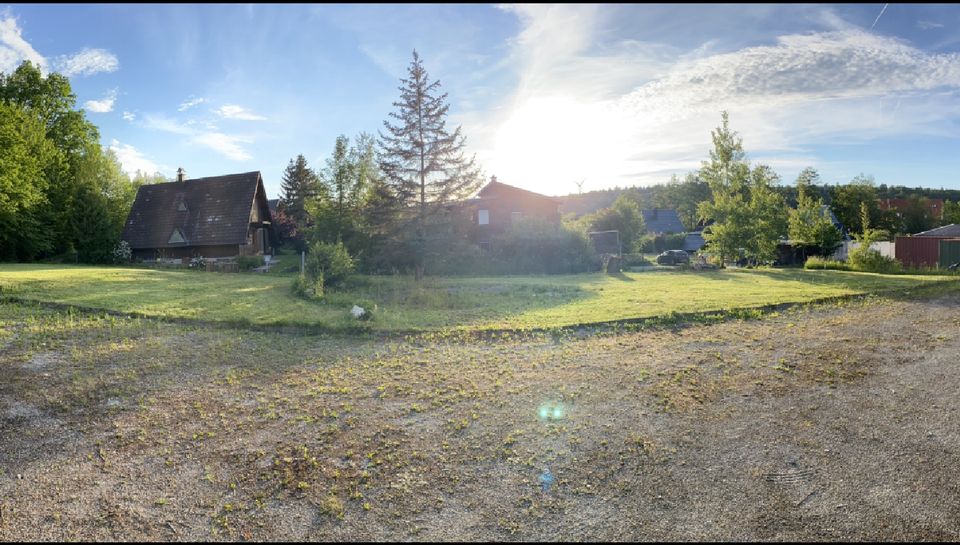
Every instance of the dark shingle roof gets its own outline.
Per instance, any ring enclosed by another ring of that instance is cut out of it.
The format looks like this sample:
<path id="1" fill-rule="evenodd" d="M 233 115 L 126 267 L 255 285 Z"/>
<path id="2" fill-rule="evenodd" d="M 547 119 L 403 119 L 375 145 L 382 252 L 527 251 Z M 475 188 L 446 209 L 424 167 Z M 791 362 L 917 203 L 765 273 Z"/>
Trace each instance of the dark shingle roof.
<path id="1" fill-rule="evenodd" d="M 648 233 L 680 233 L 685 232 L 683 225 L 676 211 L 668 209 L 653 209 L 651 210 L 642 210 L 643 219 Z"/>
<path id="2" fill-rule="evenodd" d="M 941 227 L 926 231 L 913 235 L 919 237 L 960 237 L 960 224 L 951 224 L 946 226 Z"/>
<path id="3" fill-rule="evenodd" d="M 148 248 L 240 244 L 246 243 L 252 207 L 258 188 L 262 184 L 260 171 L 141 186 L 124 227 L 122 239 L 127 241 L 133 249 Z M 169 243 L 174 230 L 179 229 L 186 243 Z"/>

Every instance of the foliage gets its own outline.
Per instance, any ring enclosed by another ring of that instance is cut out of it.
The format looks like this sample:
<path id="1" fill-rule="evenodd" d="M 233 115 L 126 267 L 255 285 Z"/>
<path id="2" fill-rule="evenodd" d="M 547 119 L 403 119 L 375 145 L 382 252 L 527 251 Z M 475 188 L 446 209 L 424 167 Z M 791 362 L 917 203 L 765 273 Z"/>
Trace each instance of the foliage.
<path id="1" fill-rule="evenodd" d="M 116 264 L 123 264 L 130 263 L 132 259 L 132 249 L 127 241 L 122 240 L 117 243 L 112 253 L 113 257 L 113 262 Z"/>
<path id="2" fill-rule="evenodd" d="M 254 256 L 240 256 L 236 258 L 236 262 L 240 271 L 248 271 L 257 267 L 263 266 L 265 262 L 264 257 L 260 255 Z"/>
<path id="3" fill-rule="evenodd" d="M 666 184 L 650 188 L 653 192 L 652 203 L 657 208 L 672 209 L 676 211 L 686 231 L 694 231 L 700 223 L 698 212 L 699 203 L 710 200 L 711 192 L 708 183 L 700 178 L 697 172 L 690 172 L 682 181 L 675 175 L 671 177 L 670 181 Z"/>
<path id="4" fill-rule="evenodd" d="M 324 293 L 324 280 L 322 271 L 314 278 L 310 278 L 306 274 L 300 273 L 295 276 L 292 286 L 292 293 L 297 297 L 308 299 L 319 299 L 323 297 Z"/>
<path id="5" fill-rule="evenodd" d="M 823 205 L 822 200 L 811 195 L 810 186 L 820 178 L 813 168 L 808 168 L 803 170 L 797 178 L 798 199 L 797 208 L 789 210 L 789 238 L 797 245 L 812 248 L 814 253 L 818 255 L 830 255 L 841 242 L 841 234 L 833 224 L 828 210 Z"/>
<path id="6" fill-rule="evenodd" d="M 895 212 L 880 210 L 873 177 L 860 174 L 849 183 L 844 185 L 839 185 L 831 188 L 831 201 L 830 206 L 838 220 L 850 233 L 863 233 L 863 225 L 861 211 L 861 206 L 866 205 L 870 224 L 893 233 L 899 232 L 901 227 Z"/>
<path id="7" fill-rule="evenodd" d="M 76 98 L 66 77 L 55 72 L 44 76 L 38 67 L 27 61 L 10 74 L 0 74 L 0 220 L 0 259 L 30 260 L 71 253 L 84 262 L 110 262 L 137 187 L 122 171 L 115 155 L 100 146 L 98 129 L 85 118 L 83 110 L 75 109 Z"/>
<path id="8" fill-rule="evenodd" d="M 202 271 L 206 270 L 206 266 L 207 262 L 205 258 L 201 256 L 198 256 L 191 258 L 191 259 L 188 265 L 189 268 L 195 270 Z"/>
<path id="9" fill-rule="evenodd" d="M 853 269 L 850 264 L 846 262 L 817 256 L 809 256 L 804 263 L 804 268 L 810 270 L 833 270 L 848 271 Z"/>
<path id="10" fill-rule="evenodd" d="M 323 195 L 323 190 L 318 177 L 312 169 L 308 167 L 307 162 L 303 155 L 299 155 L 294 159 L 290 160 L 284 172 L 281 183 L 282 193 L 281 200 L 285 207 L 285 214 L 291 218 L 296 227 L 296 232 L 300 232 L 307 226 L 308 222 L 306 203 Z"/>
<path id="11" fill-rule="evenodd" d="M 354 261 L 341 241 L 334 244 L 322 242 L 316 242 L 311 245 L 306 260 L 306 273 L 308 280 L 320 282 L 318 285 L 336 287 L 341 285 L 355 269 Z"/>
<path id="12" fill-rule="evenodd" d="M 446 203 L 469 196 L 478 188 L 482 180 L 473 159 L 464 158 L 465 139 L 459 126 L 451 134 L 446 127 L 446 118 L 449 107 L 446 103 L 446 94 L 439 94 L 440 80 L 431 82 L 418 54 L 414 51 L 407 78 L 402 80 L 400 101 L 393 103 L 397 110 L 389 115 L 400 123 L 383 122 L 387 133 L 380 132 L 380 167 L 398 202 L 400 210 L 408 213 L 400 217 L 414 228 L 397 230 L 412 246 L 416 279 L 422 279 L 424 272 L 426 253 L 427 224 L 430 217 L 441 211 Z"/>
<path id="13" fill-rule="evenodd" d="M 640 240 L 645 231 L 645 226 L 636 195 L 625 192 L 619 196 L 609 208 L 605 208 L 584 217 L 578 221 L 590 231 L 605 231 L 618 230 L 623 254 L 638 251 Z"/>
<path id="14" fill-rule="evenodd" d="M 886 231 L 870 228 L 869 207 L 867 203 L 861 203 L 860 223 L 863 227 L 863 233 L 855 236 L 860 245 L 848 254 L 848 262 L 853 270 L 862 272 L 889 273 L 899 272 L 902 268 L 899 262 L 893 258 L 884 256 L 877 250 L 870 247 L 873 243 L 885 239 L 888 235 Z"/>
<path id="15" fill-rule="evenodd" d="M 647 235 L 640 240 L 638 247 L 639 251 L 646 253 L 654 253 L 658 254 L 668 250 L 679 250 L 683 249 L 686 235 L 678 233 L 658 233 L 654 235 Z"/>
<path id="16" fill-rule="evenodd" d="M 489 254 L 491 272 L 499 274 L 558 274 L 582 272 L 598 269 L 598 262 L 591 243 L 584 232 L 562 225 L 558 226 L 540 218 L 531 217 L 525 218 L 491 240 Z"/>
<path id="17" fill-rule="evenodd" d="M 945 225 L 954 224 L 960 224 L 960 202 L 945 200 L 944 205 L 943 219 L 942 223 Z"/>
<path id="18" fill-rule="evenodd" d="M 772 261 L 776 256 L 778 240 L 786 233 L 786 211 L 783 197 L 772 188 L 778 177 L 768 166 L 760 165 L 751 170 L 742 147 L 742 141 L 735 132 L 729 129 L 727 112 L 722 112 L 722 125 L 712 132 L 714 148 L 710 153 L 710 161 L 704 161 L 699 177 L 707 182 L 711 190 L 712 200 L 701 203 L 698 210 L 703 220 L 715 222 L 703 231 L 703 235 L 710 249 L 719 255 L 722 263 L 744 251 L 751 257 L 761 261 Z"/>

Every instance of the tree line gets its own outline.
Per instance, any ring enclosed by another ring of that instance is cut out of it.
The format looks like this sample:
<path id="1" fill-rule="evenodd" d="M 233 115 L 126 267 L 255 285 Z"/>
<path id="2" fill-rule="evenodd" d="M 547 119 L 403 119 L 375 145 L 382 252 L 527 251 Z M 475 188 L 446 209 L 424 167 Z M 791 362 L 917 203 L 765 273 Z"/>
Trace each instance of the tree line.
<path id="1" fill-rule="evenodd" d="M 626 253 L 662 248 L 663 241 L 647 233 L 640 210 L 645 206 L 676 210 L 687 231 L 702 228 L 711 250 L 725 261 L 745 254 L 764 262 L 774 257 L 779 240 L 787 237 L 817 253 L 827 253 L 838 240 L 828 209 L 850 233 L 862 233 L 868 224 L 876 236 L 925 230 L 938 222 L 927 214 L 926 195 L 913 194 L 911 208 L 900 214 L 881 209 L 877 198 L 903 194 L 903 188 L 887 188 L 862 175 L 845 185 L 826 186 L 812 167 L 803 171 L 793 186 L 782 185 L 777 174 L 765 165 L 750 166 L 740 140 L 723 112 L 720 125 L 713 133 L 713 150 L 698 170 L 658 186 L 611 191 L 605 206 L 579 216 L 567 215 L 560 226 L 540 225 L 534 217 L 507 231 L 485 256 L 470 239 L 472 224 L 464 203 L 486 180 L 475 160 L 465 156 L 465 139 L 461 127 L 447 128 L 447 96 L 429 76 L 415 51 L 393 108 L 379 132 L 337 137 L 323 166 L 312 168 L 302 154 L 290 160 L 283 174 L 281 204 L 273 220 L 282 241 L 322 259 L 313 269 L 330 271 L 332 261 L 369 272 L 413 272 L 419 279 L 425 274 L 472 272 L 574 272 L 590 268 L 589 231 L 618 230 Z M 140 184 L 167 181 L 161 174 L 124 174 L 114 152 L 99 145 L 99 131 L 77 107 L 68 79 L 54 72 L 46 76 L 26 61 L 10 75 L 0 73 L 0 260 L 54 259 L 95 263 L 109 262 Z M 943 223 L 960 223 L 960 204 L 946 200 Z"/>
<path id="2" fill-rule="evenodd" d="M 157 176 L 140 173 L 133 179 L 124 174 L 115 154 L 99 145 L 99 130 L 76 106 L 76 97 L 67 78 L 57 72 L 44 76 L 38 67 L 27 61 L 10 74 L 0 73 L 0 261 L 30 261 L 49 258 L 90 263 L 110 262 L 139 184 L 157 181 Z"/>

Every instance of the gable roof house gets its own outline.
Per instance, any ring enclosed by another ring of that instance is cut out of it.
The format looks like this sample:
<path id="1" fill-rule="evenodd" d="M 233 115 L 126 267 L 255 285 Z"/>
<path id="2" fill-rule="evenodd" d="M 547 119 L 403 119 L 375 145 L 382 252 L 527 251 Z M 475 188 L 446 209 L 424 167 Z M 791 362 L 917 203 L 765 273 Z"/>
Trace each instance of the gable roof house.
<path id="1" fill-rule="evenodd" d="M 495 235 L 504 231 L 512 225 L 525 218 L 538 217 L 556 225 L 560 223 L 560 199 L 540 194 L 498 182 L 493 176 L 491 181 L 479 191 L 478 196 L 467 201 L 471 211 L 476 242 L 484 248 Z"/>
<path id="2" fill-rule="evenodd" d="M 183 171 L 179 168 L 177 181 L 140 186 L 124 227 L 122 238 L 130 244 L 134 258 L 145 260 L 200 257 L 214 258 L 270 254 L 273 235 L 272 219 L 260 171 L 187 180 Z"/>

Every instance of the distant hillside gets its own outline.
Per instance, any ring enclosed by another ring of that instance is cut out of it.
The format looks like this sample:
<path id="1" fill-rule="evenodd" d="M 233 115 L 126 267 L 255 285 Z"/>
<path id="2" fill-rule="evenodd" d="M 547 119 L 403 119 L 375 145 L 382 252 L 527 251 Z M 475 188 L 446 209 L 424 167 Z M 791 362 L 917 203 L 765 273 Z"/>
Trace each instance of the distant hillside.
<path id="1" fill-rule="evenodd" d="M 650 187 L 616 188 L 592 191 L 581 194 L 574 194 L 558 197 L 561 201 L 560 210 L 561 215 L 573 212 L 577 217 L 608 207 L 624 192 L 630 189 L 638 191 L 645 207 L 653 195 L 652 191 L 655 186 Z"/>

